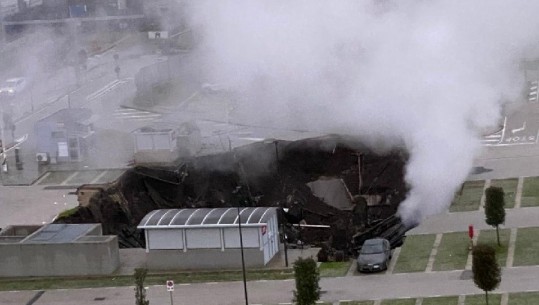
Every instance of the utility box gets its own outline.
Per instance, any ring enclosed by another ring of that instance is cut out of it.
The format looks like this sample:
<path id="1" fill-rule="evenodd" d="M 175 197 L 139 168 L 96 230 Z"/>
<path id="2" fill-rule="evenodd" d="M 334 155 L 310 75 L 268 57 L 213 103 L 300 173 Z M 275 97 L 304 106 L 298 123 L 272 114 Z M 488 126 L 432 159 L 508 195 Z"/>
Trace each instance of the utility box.
<path id="1" fill-rule="evenodd" d="M 94 131 L 92 121 L 92 113 L 90 109 L 82 108 L 70 108 L 60 110 L 47 117 L 40 120 L 35 123 L 35 132 L 37 141 L 36 160 L 41 164 L 64 162 L 78 162 L 84 160 L 87 156 L 90 148 L 94 142 Z"/>
<path id="2" fill-rule="evenodd" d="M 184 123 L 179 126 L 169 124 L 162 123 L 140 128 L 133 132 L 135 148 L 134 157 L 135 164 L 154 163 L 171 163 L 181 157 L 187 157 L 194 156 L 201 149 L 200 131 L 194 123 Z"/>

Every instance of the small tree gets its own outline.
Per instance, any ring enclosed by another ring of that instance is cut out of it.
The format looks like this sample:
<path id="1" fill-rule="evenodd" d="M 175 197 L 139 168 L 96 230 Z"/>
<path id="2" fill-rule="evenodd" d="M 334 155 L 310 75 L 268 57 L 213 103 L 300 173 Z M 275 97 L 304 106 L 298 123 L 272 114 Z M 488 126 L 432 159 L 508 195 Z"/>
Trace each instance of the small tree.
<path id="1" fill-rule="evenodd" d="M 486 223 L 496 228 L 498 246 L 500 246 L 499 229 L 499 225 L 505 223 L 505 209 L 504 190 L 500 187 L 488 187 L 485 192 L 486 198 L 485 205 L 485 209 Z"/>
<path id="2" fill-rule="evenodd" d="M 311 258 L 304 259 L 300 257 L 294 264 L 294 268 L 296 288 L 294 292 L 294 302 L 298 305 L 313 305 L 320 297 L 320 291 L 319 282 L 320 278 L 318 269 L 315 261 Z"/>
<path id="3" fill-rule="evenodd" d="M 149 300 L 146 300 L 146 291 L 144 287 L 144 281 L 148 270 L 144 268 L 136 268 L 135 271 L 134 275 L 135 281 L 135 291 L 136 305 L 149 305 Z"/>
<path id="4" fill-rule="evenodd" d="M 488 292 L 497 288 L 501 280 L 501 270 L 496 259 L 495 249 L 487 245 L 478 244 L 474 247 L 472 253 L 472 267 L 474 283 L 481 289 L 485 291 L 486 303 L 488 305 Z"/>

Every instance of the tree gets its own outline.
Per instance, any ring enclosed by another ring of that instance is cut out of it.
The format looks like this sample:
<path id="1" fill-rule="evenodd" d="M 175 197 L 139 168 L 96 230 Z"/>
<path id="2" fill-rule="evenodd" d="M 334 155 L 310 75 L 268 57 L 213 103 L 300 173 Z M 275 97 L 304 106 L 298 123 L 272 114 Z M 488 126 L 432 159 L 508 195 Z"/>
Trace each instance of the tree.
<path id="1" fill-rule="evenodd" d="M 500 246 L 499 229 L 499 225 L 505 223 L 505 209 L 504 190 L 500 187 L 488 187 L 485 192 L 486 198 L 485 205 L 485 209 L 486 223 L 496 228 L 498 246 Z"/>
<path id="2" fill-rule="evenodd" d="M 487 245 L 479 244 L 472 249 L 472 267 L 474 283 L 481 289 L 485 291 L 486 303 L 488 305 L 488 292 L 497 288 L 501 280 L 501 271 L 496 258 L 495 248 Z"/>
<path id="3" fill-rule="evenodd" d="M 320 289 L 319 285 L 320 275 L 315 261 L 311 258 L 304 259 L 300 257 L 294 264 L 294 268 L 296 288 L 294 292 L 294 302 L 298 305 L 313 305 L 320 297 Z"/>
<path id="4" fill-rule="evenodd" d="M 144 281 L 148 270 L 144 268 L 136 268 L 135 271 L 134 275 L 135 281 L 135 291 L 136 305 L 149 305 L 149 300 L 146 300 L 146 291 L 144 287 Z"/>

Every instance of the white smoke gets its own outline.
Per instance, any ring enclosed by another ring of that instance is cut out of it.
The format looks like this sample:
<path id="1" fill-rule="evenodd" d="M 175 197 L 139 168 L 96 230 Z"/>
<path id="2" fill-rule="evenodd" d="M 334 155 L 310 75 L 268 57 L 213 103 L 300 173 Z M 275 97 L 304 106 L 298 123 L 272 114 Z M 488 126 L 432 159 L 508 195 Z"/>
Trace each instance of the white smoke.
<path id="1" fill-rule="evenodd" d="M 242 92 L 245 99 L 240 107 L 253 121 L 263 124 L 277 124 L 282 127 L 357 135 L 367 143 L 406 147 L 410 154 L 405 179 L 412 189 L 399 211 L 405 220 L 419 220 L 426 216 L 443 211 L 449 204 L 457 188 L 467 176 L 480 146 L 478 140 L 481 130 L 499 123 L 501 100 L 517 101 L 524 81 L 519 65 L 522 56 L 536 49 L 539 33 L 538 3 L 530 1 L 480 0 L 473 1 L 441 0 L 358 1 L 354 0 L 325 1 L 313 0 L 193 0 L 188 5 L 189 23 L 196 37 L 200 38 L 196 50 L 202 72 L 213 82 L 224 82 Z"/>

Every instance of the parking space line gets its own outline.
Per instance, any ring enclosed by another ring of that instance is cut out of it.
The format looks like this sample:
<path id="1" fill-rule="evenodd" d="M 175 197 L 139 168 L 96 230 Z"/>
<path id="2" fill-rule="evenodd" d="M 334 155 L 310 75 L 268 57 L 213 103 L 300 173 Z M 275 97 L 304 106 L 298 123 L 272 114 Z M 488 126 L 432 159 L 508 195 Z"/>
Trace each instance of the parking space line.
<path id="1" fill-rule="evenodd" d="M 34 181 L 34 185 L 38 185 L 49 176 L 50 176 L 51 173 L 50 172 L 46 172 L 44 175 L 35 182 Z"/>
<path id="2" fill-rule="evenodd" d="M 441 242 L 443 234 L 439 233 L 440 234 L 437 234 L 429 257 L 425 272 L 432 272 L 433 267 L 436 255 L 437 255 L 438 248 Z"/>
<path id="3" fill-rule="evenodd" d="M 465 270 L 471 270 L 472 268 L 473 258 L 472 251 L 469 251 L 468 258 L 467 256 L 467 261 L 465 266 Z M 478 240 L 478 238 L 481 232 L 480 230 L 477 230 L 472 239 L 473 246 L 474 245 L 476 245 Z"/>
<path id="4" fill-rule="evenodd" d="M 489 188 L 491 185 L 491 180 L 489 179 L 487 179 L 484 186 L 482 196 L 481 196 L 479 209 L 480 211 L 484 210 L 485 200 L 486 202 L 485 190 Z"/>
<path id="5" fill-rule="evenodd" d="M 74 173 L 69 176 L 61 183 L 59 184 L 62 185 L 67 185 L 68 182 L 74 178 L 74 177 L 78 175 L 79 171 L 75 171 Z"/>
<path id="6" fill-rule="evenodd" d="M 101 173 L 95 178 L 89 183 L 91 184 L 95 184 L 108 173 L 108 170 L 106 170 Z"/>
<path id="7" fill-rule="evenodd" d="M 506 267 L 513 267 L 514 256 L 515 250 L 515 246 L 517 235 L 517 228 L 511 228 L 510 231 L 508 250 L 506 262 Z"/>
<path id="8" fill-rule="evenodd" d="M 395 248 L 392 255 L 392 258 L 386 272 L 386 274 L 392 274 L 400 253 L 401 249 L 401 247 L 397 247 L 399 248 Z"/>
<path id="9" fill-rule="evenodd" d="M 521 206 L 522 193 L 523 189 L 524 177 L 519 177 L 518 180 L 516 193 L 515 198 L 515 203 L 514 208 L 520 208 Z"/>

